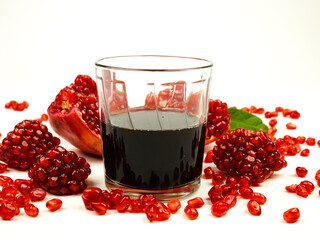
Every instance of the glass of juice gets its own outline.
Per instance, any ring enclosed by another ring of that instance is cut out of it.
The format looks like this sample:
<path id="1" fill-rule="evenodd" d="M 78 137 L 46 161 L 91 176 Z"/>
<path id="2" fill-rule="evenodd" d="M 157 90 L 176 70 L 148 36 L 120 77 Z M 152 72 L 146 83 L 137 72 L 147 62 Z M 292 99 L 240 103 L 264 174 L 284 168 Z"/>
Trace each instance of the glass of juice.
<path id="1" fill-rule="evenodd" d="M 131 55 L 102 58 L 96 62 L 96 77 L 99 95 L 99 107 L 100 111 L 102 146 L 106 185 L 110 190 L 121 189 L 128 195 L 153 194 L 159 199 L 164 200 L 186 196 L 199 188 L 204 152 L 209 95 L 212 67 L 212 63 L 207 60 L 196 58 L 158 55 Z"/>

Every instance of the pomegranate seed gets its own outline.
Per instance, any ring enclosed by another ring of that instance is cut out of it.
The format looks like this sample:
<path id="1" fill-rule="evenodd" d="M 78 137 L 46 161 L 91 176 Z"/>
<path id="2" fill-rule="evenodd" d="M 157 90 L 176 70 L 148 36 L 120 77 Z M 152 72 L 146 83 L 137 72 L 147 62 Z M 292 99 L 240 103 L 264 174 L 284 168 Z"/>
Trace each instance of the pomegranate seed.
<path id="1" fill-rule="evenodd" d="M 214 151 L 210 150 L 208 152 L 207 150 L 206 158 L 205 156 L 204 163 L 212 163 L 213 152 Z"/>
<path id="2" fill-rule="evenodd" d="M 316 142 L 315 139 L 316 138 L 310 137 L 309 136 L 306 140 L 306 144 L 310 146 L 314 146 Z"/>
<path id="3" fill-rule="evenodd" d="M 48 119 L 48 115 L 46 114 L 42 114 L 41 117 L 42 122 L 43 121 L 47 121 Z"/>
<path id="4" fill-rule="evenodd" d="M 265 111 L 265 109 L 263 108 L 257 108 L 255 111 L 256 114 L 263 114 Z"/>
<path id="5" fill-rule="evenodd" d="M 284 111 L 283 110 L 283 107 L 279 106 L 275 108 L 275 111 L 280 112 Z"/>
<path id="6" fill-rule="evenodd" d="M 305 187 L 304 186 L 299 184 L 296 189 L 296 194 L 302 197 L 307 198 L 309 194 L 309 193 Z"/>
<path id="7" fill-rule="evenodd" d="M 23 195 L 25 194 L 18 193 L 15 197 L 15 202 L 19 208 L 23 208 L 24 207 L 28 204 L 30 203 L 30 199 L 29 199 L 28 195 Z"/>
<path id="8" fill-rule="evenodd" d="M 121 213 L 125 212 L 130 206 L 131 202 L 131 200 L 129 196 L 128 196 L 125 195 L 120 198 L 116 205 L 116 207 L 117 211 Z"/>
<path id="9" fill-rule="evenodd" d="M 197 219 L 199 214 L 198 213 L 197 209 L 189 205 L 187 205 L 184 209 L 184 211 L 186 215 L 190 220 L 194 220 Z"/>
<path id="10" fill-rule="evenodd" d="M 30 203 L 28 204 L 24 207 L 24 209 L 26 214 L 31 217 L 37 217 L 39 213 L 39 209 L 31 203 Z"/>
<path id="11" fill-rule="evenodd" d="M 277 123 L 277 120 L 275 119 L 271 119 L 269 122 L 270 127 L 274 127 Z"/>
<path id="12" fill-rule="evenodd" d="M 188 206 L 189 205 L 196 208 L 201 208 L 204 204 L 204 202 L 202 198 L 201 197 L 198 197 L 188 200 L 187 204 L 188 202 Z"/>
<path id="13" fill-rule="evenodd" d="M 296 129 L 297 127 L 295 124 L 291 123 L 287 123 L 286 126 L 286 128 L 291 130 L 292 129 Z"/>
<path id="14" fill-rule="evenodd" d="M 250 200 L 247 204 L 247 208 L 250 213 L 251 214 L 255 216 L 257 216 L 261 215 L 261 208 L 258 202 L 254 201 L 255 200 Z"/>
<path id="15" fill-rule="evenodd" d="M 239 182 L 240 186 L 249 187 L 250 187 L 251 184 L 249 179 L 248 179 L 244 177 L 240 179 Z"/>
<path id="16" fill-rule="evenodd" d="M 248 187 L 242 186 L 241 188 L 240 186 L 239 192 L 241 197 L 246 198 L 250 198 L 250 196 L 253 191 L 250 187 Z"/>
<path id="17" fill-rule="evenodd" d="M 214 170 L 210 167 L 206 167 L 204 170 L 204 178 L 209 179 L 211 179 L 214 173 Z"/>
<path id="18" fill-rule="evenodd" d="M 13 218 L 16 214 L 17 208 L 14 204 L 15 203 L 9 202 L 5 202 L 1 204 L 0 205 L 0 215 L 3 220 L 9 220 Z"/>
<path id="19" fill-rule="evenodd" d="M 172 200 L 168 201 L 167 205 L 171 213 L 175 213 L 181 208 L 181 204 L 180 200 L 176 199 L 170 199 Z"/>
<path id="20" fill-rule="evenodd" d="M 309 156 L 310 152 L 310 150 L 309 149 L 305 149 L 300 152 L 300 156 L 305 157 Z"/>
<path id="21" fill-rule="evenodd" d="M 56 198 L 52 199 L 46 202 L 46 207 L 52 212 L 56 211 L 61 208 L 62 204 L 62 201 L 59 199 Z"/>
<path id="22" fill-rule="evenodd" d="M 309 194 L 313 192 L 315 188 L 314 184 L 311 182 L 307 180 L 305 180 L 299 183 L 301 184 L 298 185 L 304 186 L 302 187 L 306 187 L 305 188 Z"/>
<path id="23" fill-rule="evenodd" d="M 88 187 L 90 188 L 86 188 L 83 192 L 83 195 L 86 199 L 91 200 L 99 198 L 102 194 L 102 190 L 100 188 L 96 187 Z"/>
<path id="24" fill-rule="evenodd" d="M 213 204 L 211 208 L 211 211 L 212 215 L 216 216 L 217 217 L 221 217 L 225 215 L 228 211 L 229 209 L 229 204 L 223 201 L 218 201 L 214 203 Z"/>
<path id="25" fill-rule="evenodd" d="M 292 184 L 290 185 L 285 187 L 286 191 L 287 191 L 291 193 L 296 193 L 296 190 L 298 185 L 296 184 Z"/>
<path id="26" fill-rule="evenodd" d="M 96 201 L 98 200 L 93 200 L 91 204 L 91 206 L 92 210 L 93 210 L 99 215 L 105 215 L 107 211 L 108 208 L 106 204 L 102 202 Z"/>
<path id="27" fill-rule="evenodd" d="M 22 182 L 18 187 L 18 189 L 21 193 L 26 194 L 28 194 L 33 188 L 31 184 L 26 182 Z"/>
<path id="28" fill-rule="evenodd" d="M 212 177 L 212 184 L 215 185 L 219 185 L 223 184 L 226 179 L 226 177 L 224 175 L 220 174 L 213 174 Z"/>
<path id="29" fill-rule="evenodd" d="M 317 144 L 320 148 L 320 140 L 319 141 L 318 139 Z"/>
<path id="30" fill-rule="evenodd" d="M 159 221 L 163 221 L 169 219 L 171 215 L 171 213 L 169 209 L 165 204 L 161 203 L 157 203 L 156 208 L 157 206 L 157 220 Z"/>
<path id="31" fill-rule="evenodd" d="M 13 179 L 12 179 L 9 177 L 4 175 L 0 175 L 0 186 L 5 186 L 3 185 L 13 183 Z"/>
<path id="32" fill-rule="evenodd" d="M 250 200 L 253 200 L 257 202 L 261 205 L 265 204 L 265 203 L 267 199 L 263 194 L 255 192 L 254 192 L 250 194 Z"/>
<path id="33" fill-rule="evenodd" d="M 248 107 L 244 107 L 240 109 L 243 111 L 249 112 L 250 111 Z"/>
<path id="34" fill-rule="evenodd" d="M 135 213 L 139 213 L 143 211 L 143 206 L 142 202 L 138 199 L 135 199 L 131 201 L 131 211 Z"/>
<path id="35" fill-rule="evenodd" d="M 146 208 L 145 213 L 149 221 L 151 222 L 157 219 L 157 208 L 155 204 L 151 204 Z"/>
<path id="36" fill-rule="evenodd" d="M 300 212 L 298 208 L 292 208 L 288 210 L 283 213 L 283 219 L 288 223 L 292 223 L 297 222 L 300 217 Z"/>
<path id="37" fill-rule="evenodd" d="M 285 117 L 290 116 L 291 110 L 289 109 L 283 109 L 282 111 L 283 117 Z"/>
<path id="38" fill-rule="evenodd" d="M 234 195 L 231 194 L 226 196 L 221 200 L 224 202 L 228 204 L 229 208 L 230 209 L 236 205 L 237 201 L 237 197 L 238 196 Z"/>
<path id="39" fill-rule="evenodd" d="M 46 196 L 46 192 L 44 190 L 40 189 L 32 189 L 29 193 L 30 200 L 33 202 L 40 201 L 42 201 Z"/>
<path id="40" fill-rule="evenodd" d="M 296 169 L 296 173 L 298 177 L 305 177 L 307 175 L 308 171 L 305 167 L 297 167 Z"/>
<path id="41" fill-rule="evenodd" d="M 300 144 L 304 144 L 306 139 L 304 136 L 298 136 L 297 139 L 299 143 Z"/>
<path id="42" fill-rule="evenodd" d="M 300 118 L 300 113 L 296 110 L 294 110 L 290 112 L 290 116 L 292 119 L 296 119 Z"/>
<path id="43" fill-rule="evenodd" d="M 265 111 L 265 118 L 271 118 L 272 116 L 271 112 L 267 111 L 266 113 Z"/>

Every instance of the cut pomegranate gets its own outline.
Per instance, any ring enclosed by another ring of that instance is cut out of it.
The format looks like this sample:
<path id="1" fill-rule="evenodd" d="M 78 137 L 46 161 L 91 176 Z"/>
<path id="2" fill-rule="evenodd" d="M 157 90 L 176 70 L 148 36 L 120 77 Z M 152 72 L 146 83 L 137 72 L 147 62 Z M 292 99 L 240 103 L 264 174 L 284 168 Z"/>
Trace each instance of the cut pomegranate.
<path id="1" fill-rule="evenodd" d="M 289 223 L 293 223 L 298 221 L 300 217 L 300 212 L 298 208 L 292 208 L 288 210 L 283 213 L 283 217 L 286 222 Z"/>
<path id="2" fill-rule="evenodd" d="M 53 194 L 60 195 L 65 195 L 82 192 L 87 186 L 85 181 L 91 172 L 89 163 L 82 157 L 78 157 L 78 156 L 75 152 L 69 151 L 60 146 L 54 148 L 49 150 L 43 154 L 37 156 L 36 161 L 30 168 L 28 172 L 29 177 L 35 182 L 39 184 L 43 189 Z"/>
<path id="3" fill-rule="evenodd" d="M 250 213 L 251 214 L 255 216 L 260 216 L 261 214 L 261 208 L 259 203 L 253 200 L 250 200 L 247 204 L 247 208 Z"/>
<path id="4" fill-rule="evenodd" d="M 16 125 L 13 131 L 10 131 L 5 138 L 4 138 L 0 147 L 0 160 L 1 160 L 7 163 L 9 167 L 15 168 L 21 170 L 28 170 L 31 164 L 35 162 L 36 156 L 60 144 L 60 140 L 52 135 L 48 130 L 48 128 L 44 125 L 35 120 L 24 120 Z"/>
<path id="5" fill-rule="evenodd" d="M 56 211 L 61 208 L 62 204 L 62 201 L 59 199 L 53 198 L 55 199 L 52 199 L 46 202 L 46 206 L 49 210 L 49 211 L 53 212 Z"/>
<path id="6" fill-rule="evenodd" d="M 214 100 L 210 99 L 209 103 L 209 107 L 207 125 L 206 140 L 206 144 L 212 143 L 215 139 L 219 138 L 225 133 L 229 130 L 231 118 L 229 113 L 227 104 L 219 100 Z"/>
<path id="7" fill-rule="evenodd" d="M 101 155 L 100 119 L 99 118 L 98 99 L 96 83 L 89 76 L 83 75 L 78 75 L 73 83 L 61 90 L 47 110 L 50 124 L 54 130 L 58 134 L 76 147 L 83 151 L 97 155 Z"/>
<path id="8" fill-rule="evenodd" d="M 213 161 L 219 170 L 226 171 L 228 175 L 238 177 L 246 177 L 254 184 L 260 183 L 269 177 L 270 177 L 273 172 L 281 170 L 284 166 L 284 162 L 278 150 L 276 149 L 275 144 L 271 139 L 267 137 L 265 133 L 261 130 L 255 133 L 253 130 L 238 128 L 238 129 L 230 131 L 222 136 L 220 139 L 217 139 L 216 144 L 213 149 Z"/>

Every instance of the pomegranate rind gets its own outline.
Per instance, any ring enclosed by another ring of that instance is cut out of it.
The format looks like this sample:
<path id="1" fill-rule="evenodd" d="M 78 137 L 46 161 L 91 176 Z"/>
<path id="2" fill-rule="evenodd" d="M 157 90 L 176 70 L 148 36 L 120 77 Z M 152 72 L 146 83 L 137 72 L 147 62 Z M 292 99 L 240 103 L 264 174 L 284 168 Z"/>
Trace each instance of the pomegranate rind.
<path id="1" fill-rule="evenodd" d="M 83 120 L 79 109 L 75 108 L 71 108 L 69 112 L 65 114 L 57 113 L 51 113 L 48 108 L 48 112 L 49 122 L 52 128 L 59 136 L 63 138 L 77 148 L 84 152 L 89 153 L 100 156 L 102 155 L 101 139 L 100 135 L 97 134 L 89 128 L 84 120 Z"/>

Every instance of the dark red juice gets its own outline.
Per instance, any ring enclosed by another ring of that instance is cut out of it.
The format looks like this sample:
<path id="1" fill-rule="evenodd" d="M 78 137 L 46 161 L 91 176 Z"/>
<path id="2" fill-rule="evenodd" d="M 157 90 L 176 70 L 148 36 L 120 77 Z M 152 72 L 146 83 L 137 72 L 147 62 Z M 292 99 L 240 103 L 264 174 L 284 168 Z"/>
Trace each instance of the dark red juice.
<path id="1" fill-rule="evenodd" d="M 101 128 L 103 147 L 103 155 L 105 168 L 106 178 L 122 186 L 136 189 L 153 190 L 164 190 L 182 187 L 200 177 L 202 170 L 205 136 L 205 124 L 199 124 L 199 119 L 188 116 L 183 113 L 162 113 L 157 121 L 152 121 L 150 116 L 156 114 L 152 111 L 138 111 L 131 115 L 127 113 L 110 116 L 111 123 L 101 123 Z M 186 128 L 175 128 L 183 122 Z M 133 128 L 135 125 L 142 129 Z"/>

